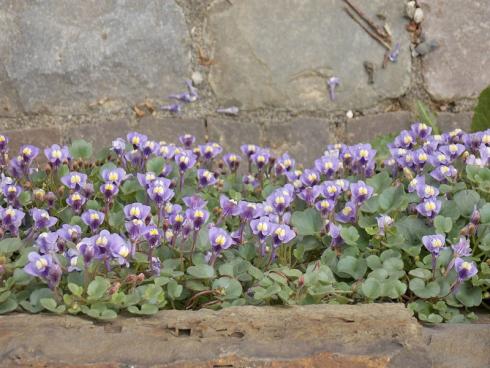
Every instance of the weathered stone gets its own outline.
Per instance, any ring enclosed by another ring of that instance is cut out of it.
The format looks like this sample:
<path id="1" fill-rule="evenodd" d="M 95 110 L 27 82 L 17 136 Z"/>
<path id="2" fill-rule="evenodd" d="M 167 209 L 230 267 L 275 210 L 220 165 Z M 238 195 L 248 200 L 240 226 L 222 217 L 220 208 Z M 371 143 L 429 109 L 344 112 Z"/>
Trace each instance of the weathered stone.
<path id="1" fill-rule="evenodd" d="M 250 0 L 246 1 L 218 1 L 210 8 L 206 31 L 207 38 L 214 47 L 212 55 L 214 61 L 210 70 L 209 81 L 221 104 L 241 105 L 242 110 L 266 107 L 283 107 L 295 110 L 318 110 L 359 109 L 372 105 L 385 98 L 395 98 L 403 94 L 409 86 L 411 61 L 408 35 L 404 28 L 406 23 L 403 17 L 404 1 L 374 0 L 362 3 L 362 10 L 372 18 L 379 13 L 384 14 L 392 32 L 394 42 L 401 42 L 401 51 L 397 63 L 390 63 L 385 70 L 377 67 L 374 84 L 369 85 L 363 63 L 368 60 L 378 66 L 382 63 L 385 50 L 345 13 L 343 3 L 336 0 L 312 0 L 306 2 L 302 0 Z M 335 75 L 342 80 L 337 92 L 337 99 L 334 103 L 328 98 L 327 79 Z"/>
<path id="2" fill-rule="evenodd" d="M 470 131 L 471 123 L 473 116 L 473 112 L 464 112 L 456 113 L 442 112 L 437 114 L 437 121 L 440 128 L 442 132 L 445 132 L 453 130 L 457 128 L 464 130 L 468 132 Z"/>
<path id="3" fill-rule="evenodd" d="M 105 98 L 120 100 L 128 104 L 140 102 L 146 98 L 161 99 L 184 88 L 183 79 L 190 75 L 190 56 L 189 35 L 182 10 L 174 0 L 106 1 L 89 0 L 80 2 L 75 0 L 34 2 L 26 0 L 5 0 L 0 3 L 0 48 L 2 60 L 12 85 L 26 112 L 45 112 L 69 114 L 86 112 L 90 104 Z"/>
<path id="4" fill-rule="evenodd" d="M 320 305 L 289 307 L 234 307 L 219 311 L 203 310 L 193 312 L 187 311 L 164 311 L 151 318 L 121 318 L 111 323 L 102 324 L 71 316 L 37 315 L 15 315 L 0 316 L 0 366 L 62 367 L 114 367 L 134 365 L 138 367 L 241 367 L 266 367 L 273 368 L 314 367 L 357 368 L 392 367 L 415 368 L 430 366 L 429 356 L 423 342 L 421 328 L 402 304 L 371 304 L 367 305 Z"/>
<path id="5" fill-rule="evenodd" d="M 424 328 L 423 331 L 424 336 L 428 342 L 428 347 L 433 367 L 444 368 L 477 368 L 490 367 L 490 355 L 488 354 L 490 347 L 490 324 L 445 324 L 435 326 L 431 328 Z"/>
<path id="6" fill-rule="evenodd" d="M 424 0 L 418 2 L 423 7 L 426 18 L 422 25 L 427 39 L 437 41 L 440 47 L 429 54 L 423 59 L 423 72 L 427 90 L 436 100 L 454 100 L 466 97 L 475 97 L 487 86 L 490 79 L 490 37 L 488 37 L 490 30 L 490 7 L 488 1 L 471 1 L 463 3 L 457 0 Z"/>
<path id="7" fill-rule="evenodd" d="M 33 128 L 12 130 L 0 132 L 9 138 L 9 151 L 11 155 L 16 155 L 21 145 L 30 144 L 40 148 L 41 150 L 39 156 L 44 157 L 43 149 L 54 144 L 60 144 L 62 141 L 61 129 L 58 127 L 44 127 L 42 128 Z"/>
<path id="8" fill-rule="evenodd" d="M 64 141 L 67 143 L 77 139 L 83 139 L 92 144 L 95 152 L 96 152 L 111 145 L 112 141 L 118 137 L 125 138 L 127 134 L 131 129 L 127 120 L 115 120 L 117 121 L 102 122 L 95 124 L 84 124 L 76 126 L 64 127 L 63 132 Z"/>
<path id="9" fill-rule="evenodd" d="M 376 136 L 393 133 L 397 133 L 404 129 L 409 128 L 412 121 L 410 112 L 404 111 L 399 111 L 397 112 L 391 112 L 373 115 L 368 115 L 353 119 L 347 120 L 345 128 L 346 132 L 347 143 L 351 144 L 360 143 L 366 143 L 371 142 Z"/>
<path id="10" fill-rule="evenodd" d="M 207 125 L 210 141 L 218 142 L 227 151 L 238 153 L 240 153 L 240 146 L 244 144 L 261 144 L 262 129 L 261 125 L 257 122 L 232 119 L 210 118 L 207 121 Z"/>
<path id="11" fill-rule="evenodd" d="M 152 116 L 148 116 L 141 119 L 133 130 L 134 130 L 147 135 L 152 139 L 158 141 L 164 141 L 171 143 L 180 144 L 178 138 L 180 136 L 188 133 L 194 135 L 196 138 L 196 144 L 200 143 L 204 143 L 206 135 L 205 125 L 203 120 L 190 118 L 156 118 Z"/>
<path id="12" fill-rule="evenodd" d="M 22 107 L 21 107 L 17 96 L 15 90 L 12 85 L 8 78 L 6 71 L 2 64 L 0 62 L 0 117 L 14 117 L 22 111 Z"/>
<path id="13" fill-rule="evenodd" d="M 282 123 L 278 122 L 268 123 L 264 126 L 264 133 L 262 141 L 263 145 L 269 147 L 278 154 L 287 152 L 293 156 L 298 162 L 308 166 L 325 151 L 327 144 L 336 143 L 336 125 L 323 119 L 317 118 L 298 118 L 291 121 Z"/>

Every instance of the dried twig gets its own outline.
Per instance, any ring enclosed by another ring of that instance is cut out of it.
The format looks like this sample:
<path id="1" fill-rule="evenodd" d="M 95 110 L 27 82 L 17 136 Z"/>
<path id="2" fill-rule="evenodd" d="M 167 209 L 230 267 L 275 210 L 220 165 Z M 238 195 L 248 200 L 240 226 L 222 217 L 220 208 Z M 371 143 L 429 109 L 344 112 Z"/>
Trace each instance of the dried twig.
<path id="1" fill-rule="evenodd" d="M 378 36 L 388 43 L 391 43 L 391 38 L 389 34 L 381 27 L 377 25 L 372 21 L 359 9 L 355 6 L 348 0 L 344 0 L 345 3 L 353 10 L 358 14 L 360 18 L 364 20 L 375 32 Z"/>
<path id="2" fill-rule="evenodd" d="M 365 30 L 368 35 L 369 35 L 384 47 L 388 50 L 392 50 L 391 49 L 390 45 L 379 36 L 366 27 L 360 20 L 356 18 L 348 8 L 344 8 L 344 9 L 349 16 Z"/>

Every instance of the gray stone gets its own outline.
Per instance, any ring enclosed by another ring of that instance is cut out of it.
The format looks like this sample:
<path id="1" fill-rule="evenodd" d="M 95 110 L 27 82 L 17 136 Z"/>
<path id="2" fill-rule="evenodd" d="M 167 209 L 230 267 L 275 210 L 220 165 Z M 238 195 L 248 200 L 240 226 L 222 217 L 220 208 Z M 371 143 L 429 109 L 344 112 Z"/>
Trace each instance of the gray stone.
<path id="1" fill-rule="evenodd" d="M 287 152 L 295 158 L 297 162 L 307 166 L 312 165 L 315 159 L 322 155 L 326 148 L 327 144 L 337 143 L 337 129 L 334 123 L 330 123 L 326 120 L 318 118 L 298 118 L 291 121 L 285 122 L 275 122 L 265 124 L 263 137 L 261 143 L 266 146 L 271 148 L 275 153 L 280 154 Z"/>
<path id="2" fill-rule="evenodd" d="M 62 138 L 61 129 L 58 127 L 43 127 L 39 128 L 34 128 L 10 130 L 1 132 L 1 133 L 9 138 L 9 156 L 13 157 L 18 154 L 20 146 L 27 144 L 33 145 L 41 149 L 37 159 L 39 163 L 45 163 L 46 159 L 44 153 L 44 149 L 54 144 L 58 144 L 62 143 Z"/>
<path id="3" fill-rule="evenodd" d="M 423 71 L 426 88 L 433 98 L 440 100 L 454 100 L 466 97 L 475 97 L 487 86 L 490 80 L 490 30 L 490 8 L 488 0 L 478 1 L 478 0 L 462 2 L 458 0 L 424 0 L 419 2 L 423 7 L 426 18 L 422 25 L 427 38 L 438 42 L 440 47 L 423 58 Z"/>
<path id="4" fill-rule="evenodd" d="M 373 19 L 378 12 L 385 15 L 393 34 L 394 41 L 401 43 L 401 51 L 397 63 L 390 63 L 384 71 L 380 68 L 385 50 L 343 11 L 344 4 L 337 0 L 312 0 L 306 2 L 302 0 L 248 0 L 244 1 L 216 1 L 210 9 L 206 29 L 206 36 L 214 48 L 212 55 L 214 62 L 210 69 L 209 82 L 220 103 L 237 105 L 243 109 L 252 109 L 268 107 L 283 107 L 288 109 L 304 111 L 319 110 L 358 109 L 370 106 L 386 98 L 395 98 L 403 94 L 409 86 L 411 62 L 408 34 L 405 30 L 406 21 L 403 17 L 404 1 L 374 0 L 359 5 Z M 333 102 L 329 100 L 326 82 L 331 75 L 341 78 L 341 84 L 337 91 L 337 100 Z M 375 84 L 369 85 L 363 65 L 364 61 L 370 61 L 377 65 Z"/>
<path id="5" fill-rule="evenodd" d="M 125 138 L 127 134 L 131 129 L 127 120 L 117 120 L 115 121 L 103 122 L 96 124 L 84 124 L 76 126 L 63 127 L 63 135 L 65 143 L 78 139 L 83 139 L 93 144 L 94 152 L 96 152 L 111 145 L 113 140 L 119 137 Z"/>
<path id="6" fill-rule="evenodd" d="M 122 101 L 129 106 L 148 98 L 161 99 L 184 88 L 183 79 L 190 76 L 190 40 L 183 12 L 174 0 L 109 1 L 87 0 L 48 1 L 4 0 L 0 2 L 0 50 L 4 66 L 13 88 L 26 112 L 31 113 L 46 112 L 60 114 L 85 113 L 90 104 L 105 98 Z"/>
<path id="7" fill-rule="evenodd" d="M 209 118 L 207 121 L 209 136 L 210 141 L 214 141 L 222 145 L 225 150 L 231 152 L 240 153 L 240 146 L 244 144 L 261 144 L 262 128 L 260 124 L 256 122 L 233 119 Z"/>
<path id="8" fill-rule="evenodd" d="M 171 143 L 179 144 L 178 137 L 185 134 L 193 134 L 196 138 L 196 143 L 203 143 L 206 139 L 206 131 L 204 121 L 200 119 L 186 118 L 157 118 L 152 116 L 148 116 L 141 119 L 133 130 L 134 130 L 147 135 L 152 139 L 158 141 L 164 141 Z"/>
<path id="9" fill-rule="evenodd" d="M 463 112 L 457 113 L 441 112 L 437 114 L 437 121 L 440 128 L 441 132 L 445 132 L 453 130 L 457 128 L 467 131 L 470 131 L 471 123 L 473 115 L 473 112 Z"/>
<path id="10" fill-rule="evenodd" d="M 445 324 L 423 329 L 424 336 L 428 342 L 428 348 L 433 367 L 444 368 L 479 368 L 490 367 L 490 355 L 488 354 L 490 347 L 490 324 Z"/>
<path id="11" fill-rule="evenodd" d="M 371 304 L 367 305 L 320 305 L 285 307 L 233 307 L 218 311 L 204 309 L 197 311 L 163 311 L 150 318 L 121 318 L 109 323 L 99 323 L 73 316 L 14 314 L 0 317 L 0 367 L 22 366 L 39 367 L 120 367 L 125 366 L 174 368 L 207 367 L 307 368 L 320 367 L 352 368 L 389 367 L 417 368 L 430 366 L 429 355 L 423 343 L 421 327 L 402 304 Z"/>
<path id="12" fill-rule="evenodd" d="M 409 128 L 412 122 L 410 112 L 404 111 L 400 111 L 396 112 L 391 112 L 373 115 L 368 115 L 353 119 L 346 120 L 346 136 L 348 144 L 365 143 L 371 142 L 375 138 L 380 135 L 400 132 L 401 130 Z"/>

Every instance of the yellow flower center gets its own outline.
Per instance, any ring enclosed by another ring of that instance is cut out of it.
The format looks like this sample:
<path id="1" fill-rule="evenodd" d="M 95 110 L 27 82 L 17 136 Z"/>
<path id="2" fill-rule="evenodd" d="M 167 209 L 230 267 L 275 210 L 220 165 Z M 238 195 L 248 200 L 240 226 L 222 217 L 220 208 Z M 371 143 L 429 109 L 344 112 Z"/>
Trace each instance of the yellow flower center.
<path id="1" fill-rule="evenodd" d="M 73 175 L 72 177 L 71 175 L 70 182 L 73 184 L 79 184 L 81 181 L 81 177 L 78 175 Z"/>
<path id="2" fill-rule="evenodd" d="M 257 224 L 257 229 L 260 231 L 267 231 L 268 229 L 268 224 L 263 222 L 259 222 L 258 226 Z"/>
<path id="3" fill-rule="evenodd" d="M 219 245 L 219 246 L 223 246 L 226 242 L 226 240 L 225 236 L 221 235 L 218 235 L 215 240 L 215 243 Z"/>
<path id="4" fill-rule="evenodd" d="M 359 155 L 360 153 L 360 157 L 365 158 L 367 158 L 369 156 L 369 152 L 367 150 L 363 149 L 361 151 L 360 149 Z"/>
<path id="5" fill-rule="evenodd" d="M 466 270 L 469 271 L 470 271 L 472 267 L 471 263 L 465 261 L 465 262 L 462 263 L 461 267 Z"/>
<path id="6" fill-rule="evenodd" d="M 367 195 L 368 193 L 368 191 L 366 187 L 360 187 L 358 191 L 359 195 Z"/>
<path id="7" fill-rule="evenodd" d="M 112 181 L 117 181 L 119 178 L 119 176 L 117 172 L 110 172 L 109 176 L 109 180 Z"/>
<path id="8" fill-rule="evenodd" d="M 285 198 L 283 196 L 279 196 L 275 198 L 275 203 L 278 204 L 284 204 L 285 202 Z"/>
<path id="9" fill-rule="evenodd" d="M 429 185 L 426 185 L 424 191 L 426 195 L 433 196 L 435 195 L 435 188 Z"/>
<path id="10" fill-rule="evenodd" d="M 329 169 L 333 168 L 333 166 L 332 162 L 328 162 L 330 161 L 326 162 L 325 161 L 324 167 L 325 169 Z"/>
<path id="11" fill-rule="evenodd" d="M 312 182 L 316 180 L 317 180 L 317 175 L 313 173 L 308 175 L 308 180 Z"/>
<path id="12" fill-rule="evenodd" d="M 39 258 L 36 262 L 35 264 L 37 269 L 40 270 L 41 270 L 47 266 L 48 264 L 47 260 L 44 258 Z"/>
<path id="13" fill-rule="evenodd" d="M 413 140 L 411 136 L 410 135 L 406 135 L 404 138 L 404 142 L 405 144 L 409 144 L 412 143 Z"/>
<path id="14" fill-rule="evenodd" d="M 189 158 L 187 156 L 184 156 L 180 157 L 180 163 L 186 164 L 186 166 L 189 162 Z"/>
<path id="15" fill-rule="evenodd" d="M 347 216 L 348 215 L 352 212 L 352 208 L 348 207 L 345 207 L 342 211 L 343 214 Z"/>
<path id="16" fill-rule="evenodd" d="M 322 201 L 321 201 L 320 205 L 322 206 L 320 207 L 325 209 L 330 207 L 330 203 L 328 201 L 324 200 Z"/>
<path id="17" fill-rule="evenodd" d="M 100 218 L 100 217 L 98 213 L 93 213 L 90 215 L 90 219 L 93 220 L 99 220 Z"/>
<path id="18" fill-rule="evenodd" d="M 51 154 L 52 157 L 58 159 L 60 159 L 62 157 L 62 153 L 61 150 L 53 150 Z"/>
<path id="19" fill-rule="evenodd" d="M 17 190 L 15 186 L 9 186 L 7 190 L 9 193 L 13 193 L 17 192 Z"/>
<path id="20" fill-rule="evenodd" d="M 199 210 L 197 210 L 194 212 L 194 216 L 197 218 L 203 218 L 204 216 L 204 215 L 203 211 Z"/>
<path id="21" fill-rule="evenodd" d="M 286 234 L 286 233 L 285 229 L 279 227 L 275 230 L 275 234 L 280 237 L 284 237 Z"/>
<path id="22" fill-rule="evenodd" d="M 131 216 L 135 216 L 136 217 L 140 215 L 140 213 L 141 213 L 139 208 L 137 207 L 132 207 L 130 210 L 130 214 Z"/>
<path id="23" fill-rule="evenodd" d="M 259 155 L 257 158 L 257 161 L 261 163 L 265 162 L 265 157 L 263 155 Z"/>
<path id="24" fill-rule="evenodd" d="M 151 234 L 149 235 L 156 236 L 159 234 L 158 229 L 152 228 L 154 229 L 152 229 L 148 232 Z"/>
<path id="25" fill-rule="evenodd" d="M 427 154 L 423 153 L 420 153 L 418 157 L 419 161 L 423 162 L 427 161 L 428 157 Z"/>
<path id="26" fill-rule="evenodd" d="M 438 161 L 440 162 L 444 162 L 446 158 L 447 157 L 443 154 L 439 154 L 437 157 Z"/>
<path id="27" fill-rule="evenodd" d="M 432 211 L 436 209 L 436 204 L 433 202 L 427 202 L 425 205 L 426 212 L 427 211 Z"/>
<path id="28" fill-rule="evenodd" d="M 32 154 L 32 150 L 28 147 L 25 147 L 22 152 L 24 155 L 28 156 Z"/>
<path id="29" fill-rule="evenodd" d="M 332 185 L 327 187 L 327 192 L 331 194 L 334 193 L 338 192 L 337 191 L 337 187 Z"/>
<path id="30" fill-rule="evenodd" d="M 443 245 L 442 241 L 439 239 L 434 239 L 432 242 L 432 246 L 438 248 L 442 247 Z"/>
<path id="31" fill-rule="evenodd" d="M 128 256 L 129 252 L 129 250 L 127 246 L 122 246 L 119 251 L 119 255 L 123 257 L 124 258 L 126 258 Z"/>
<path id="32" fill-rule="evenodd" d="M 80 197 L 79 193 L 73 193 L 71 197 L 72 201 L 77 201 L 81 200 L 81 195 Z"/>
<path id="33" fill-rule="evenodd" d="M 180 214 L 179 214 L 175 216 L 175 221 L 180 223 L 184 221 L 184 217 Z"/>
<path id="34" fill-rule="evenodd" d="M 140 138 L 138 136 L 134 136 L 132 139 L 132 141 L 131 141 L 133 145 L 136 145 L 140 143 Z"/>
<path id="35" fill-rule="evenodd" d="M 98 237 L 96 241 L 96 244 L 99 246 L 105 247 L 107 245 L 108 241 L 107 237 L 101 236 L 102 237 Z"/>
<path id="36" fill-rule="evenodd" d="M 112 191 L 114 188 L 113 184 L 109 184 L 111 183 L 105 185 L 105 190 Z"/>
<path id="37" fill-rule="evenodd" d="M 450 169 L 446 166 L 441 166 L 440 169 L 443 174 L 446 174 L 449 170 Z"/>
<path id="38" fill-rule="evenodd" d="M 11 208 L 9 208 L 5 211 L 7 215 L 14 216 L 15 214 L 15 210 Z"/>
<path id="39" fill-rule="evenodd" d="M 160 186 L 156 186 L 155 188 L 154 186 L 153 192 L 154 194 L 158 194 L 160 195 L 164 193 L 164 187 Z"/>

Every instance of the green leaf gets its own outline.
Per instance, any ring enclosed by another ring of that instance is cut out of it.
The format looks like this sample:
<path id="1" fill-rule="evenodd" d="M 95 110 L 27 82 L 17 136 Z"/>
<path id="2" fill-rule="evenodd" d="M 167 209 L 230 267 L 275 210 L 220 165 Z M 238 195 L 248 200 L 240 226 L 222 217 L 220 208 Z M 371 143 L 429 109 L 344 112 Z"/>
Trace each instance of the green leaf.
<path id="1" fill-rule="evenodd" d="M 64 312 L 66 308 L 64 305 L 57 306 L 57 305 L 56 301 L 52 298 L 42 298 L 41 300 L 40 298 L 40 303 L 45 309 L 54 313 L 60 314 Z"/>
<path id="2" fill-rule="evenodd" d="M 93 152 L 92 145 L 91 143 L 84 141 L 86 140 L 74 140 L 69 149 L 71 156 L 75 159 L 87 159 L 91 157 Z"/>
<path id="3" fill-rule="evenodd" d="M 144 303 L 140 308 L 140 309 L 136 306 L 129 306 L 127 309 L 130 313 L 140 315 L 152 315 L 157 313 L 158 312 L 158 308 L 156 305 L 152 304 Z"/>
<path id="4" fill-rule="evenodd" d="M 392 180 L 390 176 L 387 171 L 383 171 L 375 175 L 370 178 L 366 179 L 366 183 L 370 186 L 374 188 L 374 192 L 376 193 L 380 193 L 385 189 L 391 186 Z"/>
<path id="5" fill-rule="evenodd" d="M 18 305 L 17 301 L 13 298 L 10 298 L 8 299 L 2 303 L 0 303 L 0 315 L 3 314 L 5 314 L 13 311 L 17 309 Z"/>
<path id="6" fill-rule="evenodd" d="M 341 228 L 340 234 L 343 240 L 349 245 L 356 245 L 359 238 L 359 234 L 356 228 L 352 226 L 349 226 L 345 227 L 345 226 Z"/>
<path id="7" fill-rule="evenodd" d="M 409 285 L 410 290 L 414 292 L 414 294 L 421 298 L 425 299 L 434 297 L 438 296 L 440 291 L 440 287 L 438 283 L 434 281 L 430 282 L 426 285 L 422 279 L 418 278 L 413 278 L 415 279 L 410 280 Z"/>
<path id="8" fill-rule="evenodd" d="M 187 273 L 192 276 L 199 279 L 210 279 L 215 277 L 215 271 L 213 267 L 209 265 L 205 264 L 201 264 L 196 266 L 192 266 L 187 269 Z"/>
<path id="9" fill-rule="evenodd" d="M 479 211 L 480 213 L 480 221 L 483 225 L 484 224 L 490 223 L 490 203 L 486 203 L 485 205 L 481 207 Z"/>
<path id="10" fill-rule="evenodd" d="M 424 103 L 419 100 L 417 100 L 416 105 L 417 105 L 418 113 L 417 115 L 419 120 L 432 128 L 432 134 L 436 135 L 441 133 L 437 123 L 437 119 L 435 115 Z"/>
<path id="11" fill-rule="evenodd" d="M 121 192 L 126 195 L 127 195 L 143 190 L 143 189 L 139 183 L 136 179 L 129 179 L 124 182 L 121 187 Z"/>
<path id="12" fill-rule="evenodd" d="M 232 300 L 240 298 L 243 292 L 241 283 L 234 279 L 227 277 L 222 277 L 222 278 L 215 280 L 212 286 L 214 290 L 218 289 L 222 290 L 221 298 L 225 300 Z"/>
<path id="13" fill-rule="evenodd" d="M 381 283 L 381 296 L 383 297 L 387 297 L 392 299 L 396 299 L 398 298 L 405 293 L 407 288 L 406 284 L 399 280 L 389 278 L 391 279 L 382 280 Z"/>
<path id="14" fill-rule="evenodd" d="M 320 215 L 318 211 L 312 208 L 308 208 L 307 210 L 303 211 L 297 211 L 292 214 L 291 222 L 296 231 L 298 235 L 314 235 L 320 232 L 322 225 L 322 220 Z"/>
<path id="15" fill-rule="evenodd" d="M 409 271 L 409 275 L 425 280 L 429 280 L 432 276 L 432 272 L 430 270 L 421 268 L 417 268 Z"/>
<path id="16" fill-rule="evenodd" d="M 10 254 L 21 249 L 24 245 L 23 241 L 18 238 L 8 238 L 1 241 L 0 242 L 0 254 Z"/>
<path id="17" fill-rule="evenodd" d="M 341 274 L 346 274 L 350 276 L 356 280 L 361 279 L 364 275 L 367 269 L 366 261 L 362 258 L 357 258 L 350 256 L 345 256 L 340 259 L 337 265 L 337 271 Z"/>
<path id="18" fill-rule="evenodd" d="M 178 299 L 181 295 L 183 290 L 183 286 L 177 283 L 176 281 L 172 279 L 172 280 L 169 281 L 167 285 L 167 293 L 169 298 L 173 300 L 174 300 Z"/>
<path id="19" fill-rule="evenodd" d="M 83 288 L 80 286 L 76 284 L 72 283 L 68 283 L 68 288 L 72 293 L 73 295 L 77 296 L 81 296 L 83 293 Z"/>
<path id="20" fill-rule="evenodd" d="M 462 216 L 469 218 L 473 212 L 474 208 L 478 203 L 480 199 L 480 195 L 476 191 L 470 190 L 464 190 L 455 194 L 454 199 L 457 206 L 460 211 Z"/>
<path id="21" fill-rule="evenodd" d="M 434 222 L 434 226 L 436 230 L 437 233 L 448 233 L 451 231 L 452 227 L 452 219 L 449 217 L 440 216 L 440 215 L 435 217 Z"/>
<path id="22" fill-rule="evenodd" d="M 404 209 L 408 204 L 408 199 L 402 186 L 401 185 L 397 187 L 390 187 L 384 190 L 381 194 L 378 199 L 381 209 L 387 212 L 394 210 Z"/>
<path id="23" fill-rule="evenodd" d="M 106 279 L 102 277 L 98 276 L 89 284 L 87 291 L 87 295 L 88 294 L 91 300 L 97 300 L 102 298 L 108 289 L 110 285 L 110 282 Z"/>
<path id="24" fill-rule="evenodd" d="M 165 164 L 165 160 L 161 157 L 153 157 L 147 161 L 146 167 L 147 171 L 153 172 L 157 175 L 159 175 L 163 170 Z"/>
<path id="25" fill-rule="evenodd" d="M 364 295 L 368 298 L 372 300 L 377 299 L 381 294 L 381 285 L 380 281 L 374 278 L 367 278 L 363 283 L 361 287 L 361 289 Z"/>
<path id="26" fill-rule="evenodd" d="M 478 101 L 477 105 L 475 109 L 472 121 L 471 130 L 474 131 L 482 131 L 490 128 L 490 86 L 481 92 Z"/>
<path id="27" fill-rule="evenodd" d="M 482 292 L 481 288 L 472 286 L 467 281 L 460 286 L 455 294 L 456 299 L 463 303 L 467 307 L 475 307 L 480 305 L 482 301 Z"/>

